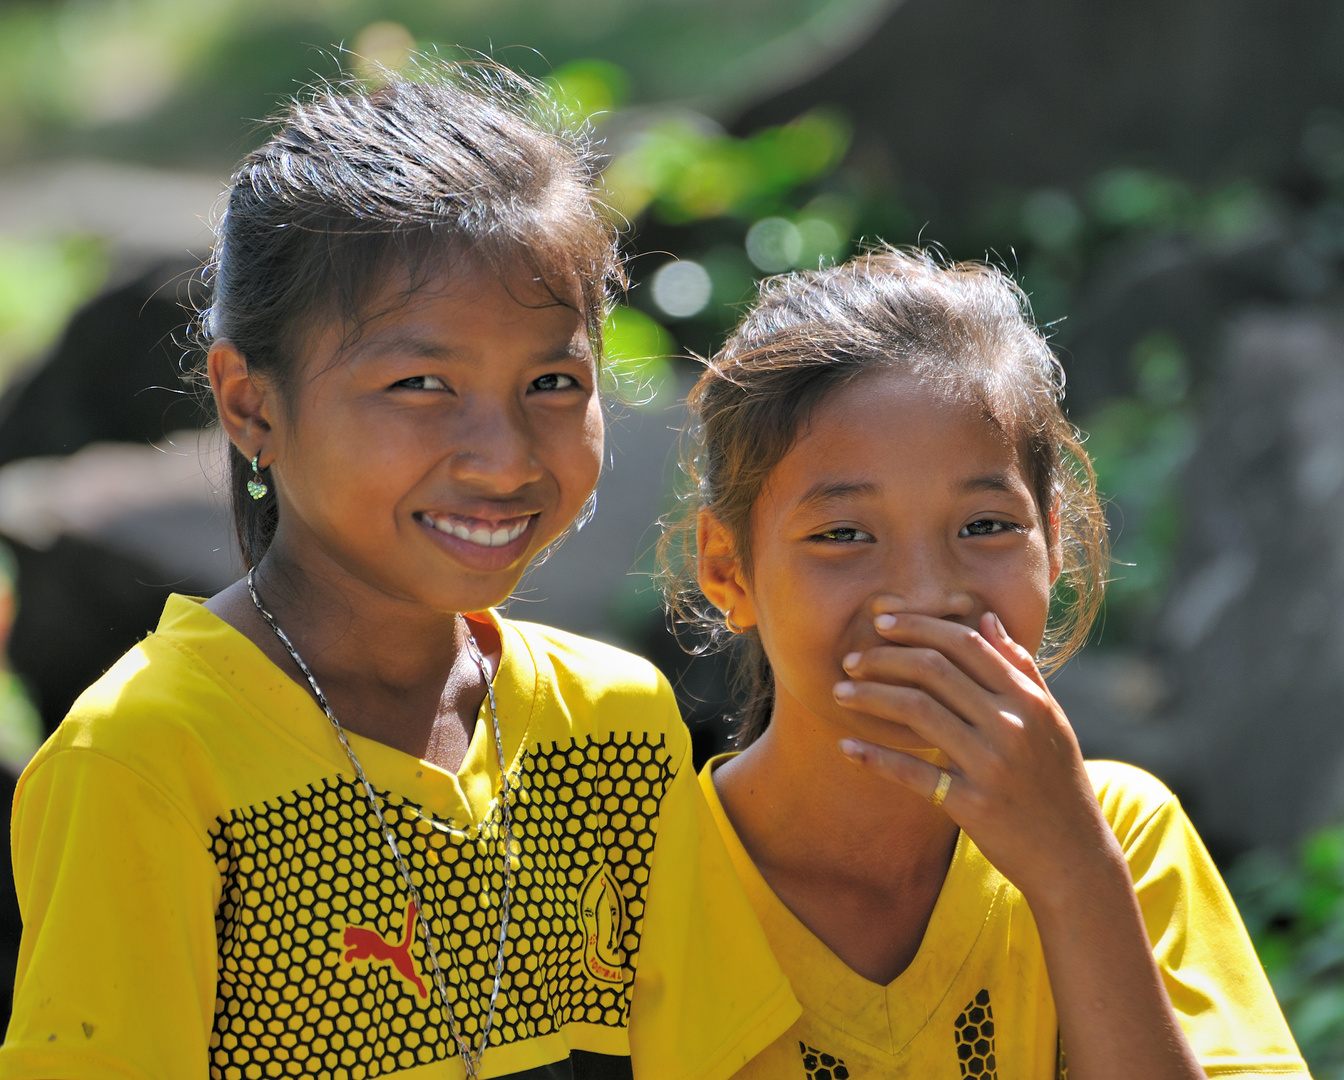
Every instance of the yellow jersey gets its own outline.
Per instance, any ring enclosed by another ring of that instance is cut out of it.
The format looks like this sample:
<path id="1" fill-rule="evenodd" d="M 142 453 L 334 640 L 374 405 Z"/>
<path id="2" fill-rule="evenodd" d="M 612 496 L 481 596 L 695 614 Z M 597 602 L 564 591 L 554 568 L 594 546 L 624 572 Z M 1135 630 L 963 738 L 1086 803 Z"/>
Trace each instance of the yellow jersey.
<path id="1" fill-rule="evenodd" d="M 504 649 L 494 684 L 510 784 L 513 848 L 504 852 L 497 757 L 487 712 L 456 775 L 355 733 L 348 735 L 411 869 L 426 910 L 417 912 L 331 726 L 309 694 L 241 634 L 189 598 L 173 597 L 157 629 L 84 694 L 20 779 L 11 825 L 15 878 L 24 922 L 13 1014 L 0 1058 L 0 1078 L 81 1078 L 462 1077 L 464 1071 L 415 922 L 423 918 L 432 930 L 456 1025 L 478 1047 L 494 982 L 507 856 L 514 881 L 502 982 L 482 1066 L 483 1077 L 726 1078 L 788 1027 L 798 1009 L 754 919 L 696 784 L 688 738 L 667 683 L 649 664 L 618 650 L 542 627 L 495 619 Z"/>
<path id="2" fill-rule="evenodd" d="M 925 933 L 911 965 L 887 986 L 876 985 L 850 969 L 785 907 L 760 875 L 733 830 L 715 790 L 711 773 L 722 757 L 709 762 L 701 772 L 702 787 L 752 904 L 804 1010 L 797 1023 L 738 1073 L 739 1080 L 869 1080 L 897 1078 L 916 1080 L 1056 1080 L 1067 1075 L 1066 1056 L 1060 1045 L 1056 1012 L 1037 928 L 1025 899 L 962 833 Z M 1308 1075 L 1225 885 L 1175 797 L 1156 779 L 1132 766 L 1093 761 L 1087 766 L 1106 818 L 1124 849 L 1161 974 L 1181 1025 L 1208 1077 L 1271 1077 Z"/>

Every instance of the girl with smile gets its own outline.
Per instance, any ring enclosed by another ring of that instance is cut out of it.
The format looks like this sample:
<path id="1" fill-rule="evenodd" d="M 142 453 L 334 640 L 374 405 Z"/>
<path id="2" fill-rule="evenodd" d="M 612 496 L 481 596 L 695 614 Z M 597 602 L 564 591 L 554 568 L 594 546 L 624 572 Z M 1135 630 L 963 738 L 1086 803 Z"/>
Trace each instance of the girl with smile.
<path id="1" fill-rule="evenodd" d="M 739 1077 L 996 1077 L 1087 1080 L 1307 1075 L 1221 879 L 1175 799 L 1155 778 L 1118 763 L 1084 762 L 1068 721 L 1041 675 L 1080 647 L 1099 605 L 1106 562 L 1104 523 L 1086 453 L 1059 408 L 1062 375 L 1015 285 L 1001 272 L 975 264 L 944 266 L 924 254 L 882 249 L 835 268 L 772 279 L 691 392 L 690 511 L 664 538 L 672 601 L 681 616 L 740 645 L 747 693 L 735 754 L 709 762 L 700 780 L 758 916 L 804 1009 L 798 1023 L 741 1071 Z"/>
<path id="2" fill-rule="evenodd" d="M 83 696 L 19 781 L 12 849 L 25 928 L 0 1078 L 251 1076 L 572 1077 L 576 1080 L 726 1078 L 789 1026 L 799 1010 L 752 912 L 695 781 L 688 736 L 667 683 L 648 663 L 604 645 L 496 615 L 530 562 L 589 516 L 602 459 L 601 324 L 623 271 L 584 137 L 553 117 L 537 89 L 499 68 L 439 70 L 344 95 L 329 88 L 291 106 L 278 129 L 235 173 L 208 274 L 212 300 L 201 318 L 199 368 L 230 444 L 230 485 L 246 577 L 209 600 L 171 597 L 158 628 Z"/>

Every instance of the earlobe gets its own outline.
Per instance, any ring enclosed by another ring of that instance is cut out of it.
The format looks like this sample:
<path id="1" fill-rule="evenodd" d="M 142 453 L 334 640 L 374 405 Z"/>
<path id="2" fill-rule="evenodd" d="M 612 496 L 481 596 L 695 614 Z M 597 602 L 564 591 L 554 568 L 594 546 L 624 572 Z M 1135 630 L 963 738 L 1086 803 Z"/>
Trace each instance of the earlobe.
<path id="1" fill-rule="evenodd" d="M 270 467 L 272 450 L 270 446 L 272 395 L 254 376 L 240 350 L 231 342 L 224 340 L 213 344 L 207 359 L 207 371 L 221 425 L 235 446 L 249 461 L 259 456 L 259 468 Z"/>
<path id="2" fill-rule="evenodd" d="M 697 577 L 702 593 L 719 611 L 725 613 L 726 624 L 732 632 L 739 632 L 756 624 L 754 609 L 735 551 L 734 538 L 711 511 L 702 508 L 697 519 Z"/>

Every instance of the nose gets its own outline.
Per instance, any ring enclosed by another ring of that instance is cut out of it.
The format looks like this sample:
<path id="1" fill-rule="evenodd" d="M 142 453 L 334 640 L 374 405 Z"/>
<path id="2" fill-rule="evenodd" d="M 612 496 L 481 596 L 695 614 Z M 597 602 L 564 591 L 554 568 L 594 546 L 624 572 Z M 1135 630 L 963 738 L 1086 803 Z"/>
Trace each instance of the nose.
<path id="1" fill-rule="evenodd" d="M 514 410 L 503 404 L 480 403 L 471 408 L 454 431 L 456 446 L 451 455 L 451 470 L 455 479 L 494 494 L 511 494 L 541 478 L 542 470 L 537 456 L 534 436 L 520 410 Z"/>
<path id="2" fill-rule="evenodd" d="M 881 589 L 873 595 L 870 605 L 873 614 L 908 612 L 957 621 L 968 621 L 977 615 L 975 597 L 965 581 L 958 563 L 932 545 L 927 547 L 903 547 L 892 552 Z"/>

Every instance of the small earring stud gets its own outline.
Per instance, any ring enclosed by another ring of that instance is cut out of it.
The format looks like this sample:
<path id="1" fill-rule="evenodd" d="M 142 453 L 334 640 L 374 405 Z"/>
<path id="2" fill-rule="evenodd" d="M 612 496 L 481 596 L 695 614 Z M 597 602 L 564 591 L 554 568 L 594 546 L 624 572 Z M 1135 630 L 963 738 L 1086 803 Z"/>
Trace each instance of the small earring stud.
<path id="1" fill-rule="evenodd" d="M 247 481 L 246 488 L 249 495 L 252 499 L 257 500 L 264 498 L 269 491 L 269 487 L 261 478 L 259 466 L 259 452 L 251 461 L 253 476 Z"/>

